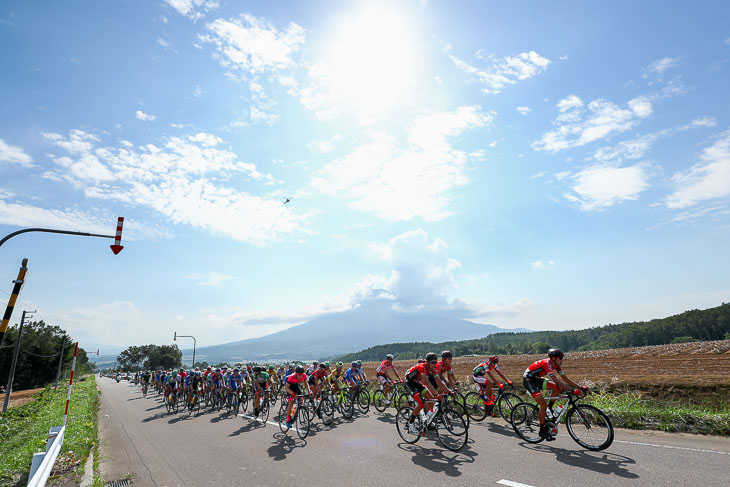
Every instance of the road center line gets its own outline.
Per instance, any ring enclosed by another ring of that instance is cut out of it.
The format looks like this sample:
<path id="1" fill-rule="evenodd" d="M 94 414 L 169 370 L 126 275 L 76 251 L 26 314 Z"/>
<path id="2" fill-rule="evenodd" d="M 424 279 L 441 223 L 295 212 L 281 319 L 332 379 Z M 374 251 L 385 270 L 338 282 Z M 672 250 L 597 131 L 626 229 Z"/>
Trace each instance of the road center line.
<path id="1" fill-rule="evenodd" d="M 713 450 L 699 449 L 667 445 L 652 444 L 650 443 L 636 442 L 621 440 L 614 440 L 615 442 L 620 443 L 636 445 L 643 446 L 648 446 L 660 448 L 673 449 L 705 453 L 712 453 L 724 455 L 730 455 L 730 452 L 717 451 Z"/>
<path id="2" fill-rule="evenodd" d="M 510 487 L 533 487 L 533 486 L 526 484 L 512 481 L 504 479 L 503 479 L 496 482 L 498 484 L 504 485 Z"/>

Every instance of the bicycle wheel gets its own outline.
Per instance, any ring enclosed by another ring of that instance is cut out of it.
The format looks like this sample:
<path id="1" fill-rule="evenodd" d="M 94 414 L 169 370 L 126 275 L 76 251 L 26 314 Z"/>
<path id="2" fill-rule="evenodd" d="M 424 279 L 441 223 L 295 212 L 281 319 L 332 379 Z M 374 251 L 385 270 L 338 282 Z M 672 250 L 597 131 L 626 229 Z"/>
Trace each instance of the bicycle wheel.
<path id="1" fill-rule="evenodd" d="M 176 395 L 173 397 L 172 407 L 175 414 L 178 414 L 179 410 L 179 408 L 178 399 Z"/>
<path id="2" fill-rule="evenodd" d="M 199 395 L 196 395 L 193 400 L 194 400 L 195 414 L 197 416 L 200 414 L 202 401 Z"/>
<path id="3" fill-rule="evenodd" d="M 463 402 L 459 398 L 458 393 L 455 398 L 451 398 L 447 396 L 445 404 L 452 412 L 458 415 L 463 419 L 468 429 L 470 420 Z"/>
<path id="4" fill-rule="evenodd" d="M 365 414 L 369 411 L 370 401 L 370 397 L 369 393 L 365 390 L 360 390 L 355 397 L 355 401 L 361 413 Z"/>
<path id="5" fill-rule="evenodd" d="M 414 444 L 420 439 L 423 426 L 420 416 L 416 416 L 412 424 L 410 420 L 413 412 L 413 408 L 409 406 L 404 406 L 397 411 L 396 416 L 396 427 L 399 435 L 405 443 Z"/>
<path id="6" fill-rule="evenodd" d="M 308 409 L 303 403 L 297 411 L 296 415 L 297 433 L 300 439 L 304 440 L 307 436 L 309 432 L 311 423 L 310 414 Z"/>
<path id="7" fill-rule="evenodd" d="M 232 408 L 235 415 L 238 416 L 240 408 L 240 402 L 237 393 L 234 393 L 232 399 Z"/>
<path id="8" fill-rule="evenodd" d="M 259 412 L 259 420 L 265 423 L 268 421 L 269 413 L 271 406 L 267 398 L 263 397 L 261 400 Z"/>
<path id="9" fill-rule="evenodd" d="M 372 401 L 375 408 L 378 412 L 384 412 L 387 406 L 385 403 L 386 401 L 384 391 L 380 389 L 373 393 Z"/>
<path id="10" fill-rule="evenodd" d="M 487 415 L 487 410 L 481 396 L 476 392 L 470 392 L 465 397 L 465 402 L 466 412 L 470 419 L 479 422 L 485 419 Z"/>
<path id="11" fill-rule="evenodd" d="M 278 421 L 280 429 L 283 433 L 287 433 L 289 429 L 286 425 L 286 417 L 287 405 L 287 401 L 282 400 L 281 405 L 279 411 L 279 416 Z"/>
<path id="12" fill-rule="evenodd" d="M 539 434 L 540 427 L 538 414 L 539 408 L 535 405 L 530 403 L 522 402 L 514 407 L 511 414 L 510 421 L 514 430 L 520 438 L 529 443 L 538 443 L 544 440 Z"/>
<path id="13" fill-rule="evenodd" d="M 510 422 L 511 412 L 515 405 L 523 401 L 517 394 L 508 392 L 503 394 L 499 399 L 496 407 L 497 407 L 499 413 L 504 420 Z"/>
<path id="14" fill-rule="evenodd" d="M 447 406 L 439 415 L 436 422 L 436 429 L 439 442 L 446 448 L 452 451 L 458 451 L 462 449 L 468 440 L 468 427 L 463 417 L 453 409 Z"/>
<path id="15" fill-rule="evenodd" d="M 164 398 L 167 413 L 170 413 L 172 409 L 172 401 L 170 397 L 169 396 Z"/>
<path id="16" fill-rule="evenodd" d="M 354 410 L 354 404 L 348 393 L 344 393 L 342 397 L 341 405 L 342 413 L 343 417 L 347 419 L 353 418 Z"/>
<path id="17" fill-rule="evenodd" d="M 322 399 L 320 406 L 320 410 L 321 418 L 324 424 L 328 426 L 333 422 L 334 416 L 334 406 L 328 397 Z"/>
<path id="18" fill-rule="evenodd" d="M 614 432 L 612 424 L 608 416 L 597 408 L 589 405 L 574 405 L 572 409 L 568 412 L 566 419 L 566 424 L 569 434 L 578 444 L 592 451 L 600 451 L 610 446 L 614 438 Z"/>
<path id="19" fill-rule="evenodd" d="M 396 409 L 396 412 L 406 405 L 408 405 L 409 399 L 408 395 L 405 393 L 400 393 L 396 395 L 395 395 L 393 400 L 393 404 Z"/>

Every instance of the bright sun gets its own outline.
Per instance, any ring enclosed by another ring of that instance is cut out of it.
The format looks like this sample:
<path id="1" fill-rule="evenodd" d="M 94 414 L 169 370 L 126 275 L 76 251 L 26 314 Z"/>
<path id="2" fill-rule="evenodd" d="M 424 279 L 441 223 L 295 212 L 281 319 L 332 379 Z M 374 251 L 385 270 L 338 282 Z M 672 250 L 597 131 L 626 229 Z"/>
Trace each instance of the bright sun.
<path id="1" fill-rule="evenodd" d="M 409 20 L 403 13 L 391 7 L 370 4 L 340 23 L 330 46 L 327 61 L 328 67 L 330 95 L 348 110 L 353 110 L 362 121 L 368 122 L 378 118 L 394 108 L 402 107 L 411 97 L 411 91 L 414 87 L 418 62 L 414 36 Z"/>

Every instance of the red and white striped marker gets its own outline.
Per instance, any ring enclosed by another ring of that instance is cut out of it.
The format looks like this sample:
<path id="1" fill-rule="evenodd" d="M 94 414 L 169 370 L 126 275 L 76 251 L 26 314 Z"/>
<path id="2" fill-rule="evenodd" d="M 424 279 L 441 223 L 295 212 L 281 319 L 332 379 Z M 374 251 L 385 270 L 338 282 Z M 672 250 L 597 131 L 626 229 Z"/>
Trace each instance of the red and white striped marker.
<path id="1" fill-rule="evenodd" d="M 64 421 L 63 425 L 66 426 L 68 412 L 71 393 L 72 388 L 76 362 L 77 356 L 78 346 L 78 342 L 76 342 L 75 346 L 71 372 L 68 391 L 66 404 L 64 416 Z"/>
<path id="2" fill-rule="evenodd" d="M 109 246 L 115 255 L 119 254 L 124 247 L 121 244 L 121 240 L 122 232 L 124 217 L 118 217 L 118 220 L 114 245 Z"/>

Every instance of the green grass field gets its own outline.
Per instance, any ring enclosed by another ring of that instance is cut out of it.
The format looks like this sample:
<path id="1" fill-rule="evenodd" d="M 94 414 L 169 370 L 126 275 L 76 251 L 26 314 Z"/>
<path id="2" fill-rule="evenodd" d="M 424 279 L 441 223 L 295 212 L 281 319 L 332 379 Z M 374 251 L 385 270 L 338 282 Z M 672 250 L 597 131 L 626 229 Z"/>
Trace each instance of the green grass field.
<path id="1" fill-rule="evenodd" d="M 29 470 L 33 453 L 45 450 L 47 434 L 51 427 L 63 424 L 67 387 L 61 387 L 54 393 L 51 387 L 40 393 L 40 398 L 25 405 L 9 409 L 7 413 L 0 415 L 0 487 L 14 485 L 26 476 Z M 67 425 L 62 451 L 59 457 L 65 471 L 72 471 L 77 465 L 82 465 L 97 440 L 97 414 L 99 399 L 93 375 L 89 375 L 73 385 Z M 19 485 L 26 485 L 23 480 Z"/>

